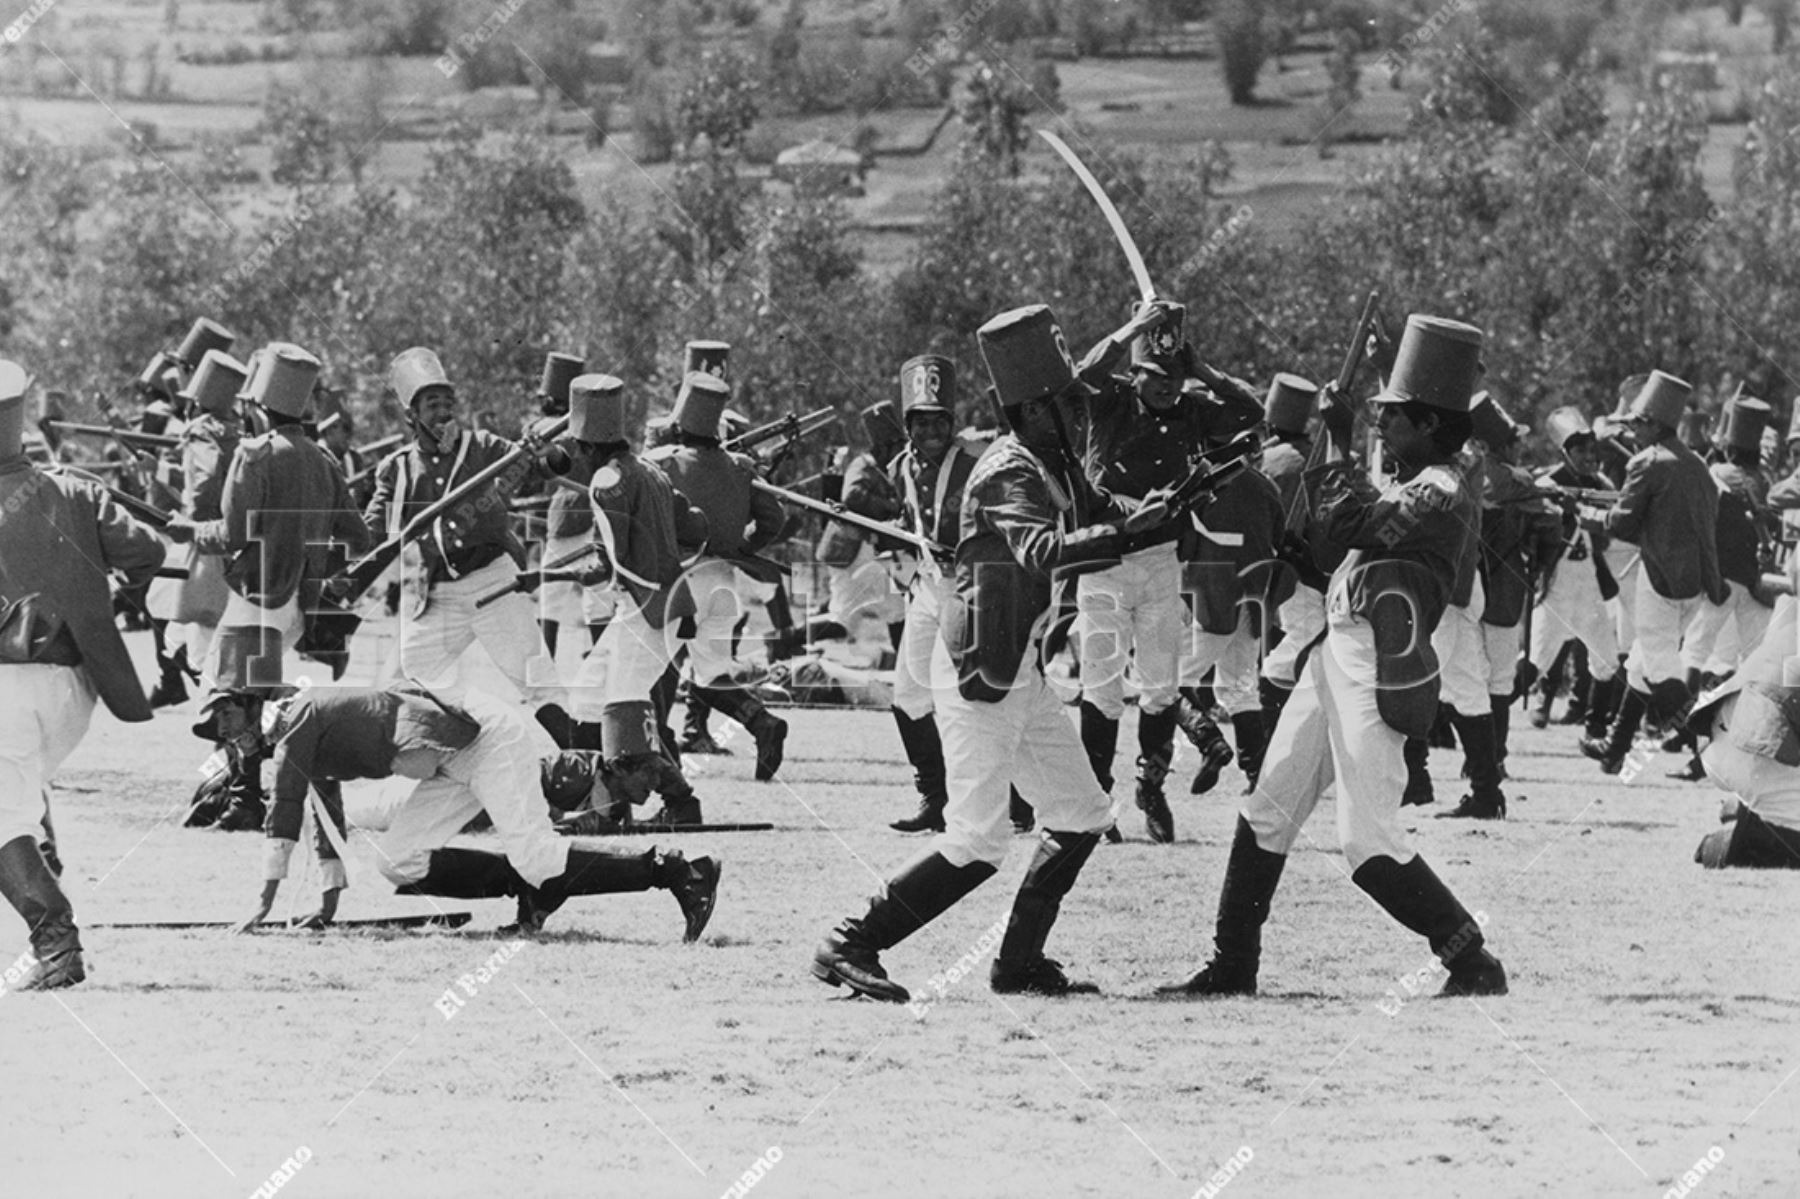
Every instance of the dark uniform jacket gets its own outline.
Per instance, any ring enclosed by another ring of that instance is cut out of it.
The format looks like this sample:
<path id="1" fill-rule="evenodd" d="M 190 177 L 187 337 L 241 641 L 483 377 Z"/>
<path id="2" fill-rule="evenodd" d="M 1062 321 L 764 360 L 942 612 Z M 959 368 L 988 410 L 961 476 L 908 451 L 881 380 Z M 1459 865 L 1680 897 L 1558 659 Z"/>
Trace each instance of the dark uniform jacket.
<path id="1" fill-rule="evenodd" d="M 475 474 L 514 451 L 516 444 L 485 430 L 463 430 L 449 452 L 425 451 L 416 440 L 386 457 L 377 469 L 375 494 L 363 514 L 363 524 L 378 542 L 398 532 L 417 514 Z M 529 460 L 487 484 L 435 521 L 429 533 L 418 541 L 430 584 L 463 577 L 507 555 L 518 568 L 525 564 L 525 549 L 512 529 L 507 499 L 542 472 Z"/>
<path id="2" fill-rule="evenodd" d="M 277 728 L 272 803 L 266 827 L 270 838 L 298 841 L 308 786 L 317 787 L 335 821 L 342 818 L 340 781 L 390 778 L 395 757 L 411 748 L 428 748 L 448 754 L 468 747 L 480 733 L 480 723 L 459 708 L 439 701 L 424 689 L 406 684 L 383 689 L 334 687 L 303 690 L 288 703 Z"/>
<path id="3" fill-rule="evenodd" d="M 1763 473 L 1731 462 L 1717 462 L 1708 468 L 1720 491 L 1716 532 L 1719 570 L 1722 577 L 1747 589 L 1761 601 L 1769 599 L 1762 585 L 1762 550 L 1765 534 L 1774 535 L 1773 522 L 1765 521 L 1769 481 Z"/>
<path id="4" fill-rule="evenodd" d="M 1718 567 L 1716 533 L 1719 490 L 1705 464 L 1672 434 L 1640 450 L 1630 459 L 1620 498 L 1606 517 L 1605 531 L 1638 546 L 1646 578 L 1659 595 L 1679 601 L 1702 596 L 1721 603 L 1727 595 Z"/>
<path id="5" fill-rule="evenodd" d="M 182 511 L 190 521 L 199 522 L 219 519 L 222 514 L 222 501 L 226 478 L 242 438 L 241 423 L 234 419 L 228 422 L 210 413 L 201 412 L 186 426 L 181 435 L 181 470 L 183 482 Z"/>
<path id="6" fill-rule="evenodd" d="M 671 615 L 678 618 L 694 611 L 684 588 L 672 609 L 670 588 L 683 574 L 680 544 L 699 545 L 707 540 L 706 518 L 679 493 L 659 467 L 626 451 L 610 459 L 610 470 L 598 476 L 590 490 L 590 520 L 609 559 L 617 582 L 630 594 L 652 627 L 660 628 Z"/>
<path id="7" fill-rule="evenodd" d="M 21 604 L 11 622 L 0 621 L 7 634 L 21 633 L 39 652 L 17 655 L 24 660 L 83 667 L 105 706 L 122 721 L 148 721 L 152 713 L 115 622 L 107 571 L 120 571 L 128 588 L 146 586 L 165 557 L 162 540 L 116 505 L 99 480 L 58 467 L 39 468 L 22 456 L 0 461 L 0 609 Z M 9 634 L 0 639 L 10 646 L 16 639 Z"/>
<path id="8" fill-rule="evenodd" d="M 1358 467 L 1340 462 L 1321 467 L 1307 481 L 1314 504 L 1310 536 L 1350 550 L 1330 580 L 1334 606 L 1341 586 L 1344 611 L 1371 624 L 1377 651 L 1378 710 L 1388 726 L 1408 736 L 1427 736 L 1436 717 L 1439 691 L 1439 666 L 1430 640 L 1452 599 L 1457 578 L 1474 575 L 1481 503 L 1458 463 L 1430 466 L 1399 477 L 1378 491 Z"/>
<path id="9" fill-rule="evenodd" d="M 955 591 L 941 616 L 940 634 L 957 669 L 960 693 L 970 701 L 1003 701 L 1022 669 L 1041 669 L 1042 657 L 1027 668 L 1024 658 L 1036 646 L 1053 651 L 1053 638 L 1041 636 L 1050 621 L 1059 573 L 1079 564 L 1106 564 L 1117 559 L 1121 539 L 1114 525 L 1082 526 L 1098 503 L 1081 474 L 1062 461 L 1047 461 L 1010 435 L 1000 438 L 973 469 L 964 498 L 955 566 Z"/>
<path id="10" fill-rule="evenodd" d="M 866 452 L 855 456 L 845 469 L 842 482 L 841 502 L 849 511 L 877 520 L 892 521 L 901 514 L 901 496 L 888 472 L 872 453 Z M 817 548 L 818 559 L 827 566 L 845 567 L 854 563 L 864 541 L 875 535 L 842 521 L 826 520 Z"/>
<path id="11" fill-rule="evenodd" d="M 660 447 L 647 453 L 643 460 L 660 468 L 672 484 L 705 519 L 705 556 L 727 560 L 766 582 L 779 577 L 779 569 L 769 578 L 768 564 L 752 557 L 781 534 L 787 521 L 779 500 L 750 486 L 757 474 L 754 460 L 748 455 L 726 451 L 714 445 L 682 445 Z M 701 549 L 698 543 L 684 543 L 684 550 Z"/>
<path id="12" fill-rule="evenodd" d="M 1533 582 L 1556 559 L 1562 545 L 1561 515 L 1524 468 L 1489 460 L 1482 500 L 1479 569 L 1485 600 L 1482 622 L 1499 628 L 1519 625 L 1532 601 Z"/>
<path id="13" fill-rule="evenodd" d="M 329 542 L 344 541 L 354 554 L 368 548 L 368 535 L 351 504 L 342 473 L 323 449 L 305 436 L 298 424 L 285 424 L 239 443 L 224 485 L 220 519 L 195 526 L 195 544 L 204 552 L 229 554 L 226 578 L 233 591 L 266 609 L 280 608 L 299 593 L 303 581 L 322 581 L 329 569 Z"/>
<path id="14" fill-rule="evenodd" d="M 1249 605 L 1252 632 L 1260 633 L 1269 614 L 1263 610 L 1283 602 L 1282 587 L 1291 595 L 1292 572 L 1273 572 L 1275 551 L 1284 523 L 1285 514 L 1277 485 L 1259 470 L 1245 469 L 1227 482 L 1205 508 L 1182 524 L 1183 592 L 1191 606 L 1195 622 L 1207 633 L 1228 634 L 1238 629 L 1241 606 Z M 1243 543 L 1231 546 L 1206 533 L 1236 535 Z"/>

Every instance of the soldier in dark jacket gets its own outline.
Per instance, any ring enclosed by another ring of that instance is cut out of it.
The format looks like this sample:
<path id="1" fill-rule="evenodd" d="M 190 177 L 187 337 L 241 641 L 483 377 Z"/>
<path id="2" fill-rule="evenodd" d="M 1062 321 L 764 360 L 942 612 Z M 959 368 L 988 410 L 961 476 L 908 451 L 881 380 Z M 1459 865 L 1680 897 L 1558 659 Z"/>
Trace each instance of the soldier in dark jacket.
<path id="1" fill-rule="evenodd" d="M 1339 402 L 1328 407 L 1328 426 L 1343 457 L 1306 482 L 1315 504 L 1314 533 L 1322 542 L 1350 547 L 1327 592 L 1328 629 L 1324 641 L 1308 655 L 1303 677 L 1280 715 L 1257 788 L 1243 805 L 1229 857 L 1217 917 L 1212 961 L 1194 977 L 1163 990 L 1174 996 L 1253 994 L 1257 987 L 1262 928 L 1290 851 L 1324 792 L 1335 785 L 1339 840 L 1356 884 L 1404 927 L 1424 937 L 1449 971 L 1445 994 L 1504 994 L 1506 972 L 1485 948 L 1481 926 L 1408 843 L 1398 816 L 1407 770 L 1402 743 L 1428 731 L 1437 709 L 1438 665 L 1429 637 L 1451 601 L 1454 580 L 1475 558 L 1479 501 L 1455 459 L 1469 431 L 1468 410 L 1479 363 L 1482 332 L 1459 322 L 1415 315 L 1409 319 L 1387 387 L 1375 400 L 1381 442 L 1398 472 L 1380 492 L 1348 457 L 1351 412 Z"/>
<path id="2" fill-rule="evenodd" d="M 0 704 L 0 892 L 26 922 L 32 948 L 30 968 L 16 989 L 63 988 L 83 981 L 85 970 L 73 909 L 58 880 L 62 868 L 49 832 L 48 785 L 56 770 L 86 734 L 97 696 L 119 720 L 148 722 L 152 712 L 113 618 L 107 571 L 119 571 L 128 587 L 145 587 L 164 558 L 164 546 L 153 532 L 116 506 L 98 481 L 70 470 L 34 467 L 21 449 L 27 373 L 13 362 L 0 361 L 0 685 L 6 697 Z"/>
<path id="3" fill-rule="evenodd" d="M 1082 388 L 1052 313 L 1040 304 L 1000 314 L 979 329 L 980 343 L 1012 433 L 996 442 L 971 474 L 963 504 L 953 595 L 943 614 L 932 674 L 949 778 L 946 828 L 929 849 L 890 878 L 865 915 L 842 922 L 814 955 L 814 976 L 875 998 L 906 1003 L 910 994 L 887 976 L 878 955 L 917 931 L 995 874 L 1011 840 L 1009 788 L 1013 783 L 1036 810 L 1043 837 L 1018 893 L 990 976 L 994 991 L 1061 995 L 1097 989 L 1071 980 L 1043 950 L 1064 899 L 1111 820 L 1110 803 L 1042 670 L 1060 576 L 1075 566 L 1115 559 L 1126 536 L 1152 531 L 1169 520 L 1168 506 L 1151 502 L 1120 522 L 1087 524 L 1098 500 L 1067 453 L 1056 406 L 1071 390 Z"/>

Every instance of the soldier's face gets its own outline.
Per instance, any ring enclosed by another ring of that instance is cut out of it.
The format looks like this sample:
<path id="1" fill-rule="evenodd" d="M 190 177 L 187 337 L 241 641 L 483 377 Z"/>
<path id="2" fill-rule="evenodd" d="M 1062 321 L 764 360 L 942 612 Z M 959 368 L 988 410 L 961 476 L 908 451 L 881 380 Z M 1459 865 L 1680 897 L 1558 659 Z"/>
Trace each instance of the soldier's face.
<path id="1" fill-rule="evenodd" d="M 936 462 L 948 451 L 951 439 L 951 418 L 945 414 L 924 412 L 911 415 L 907 421 L 909 438 L 916 453 L 927 461 Z"/>
<path id="2" fill-rule="evenodd" d="M 1137 393 L 1146 406 L 1156 411 L 1163 411 L 1173 406 L 1178 399 L 1179 391 L 1177 382 L 1168 376 L 1151 371 L 1138 371 L 1136 381 Z"/>
<path id="3" fill-rule="evenodd" d="M 457 428 L 457 401 L 454 393 L 446 389 L 434 388 L 415 400 L 415 418 L 422 428 L 441 444 L 452 440 Z"/>
<path id="4" fill-rule="evenodd" d="M 1431 438 L 1436 429 L 1435 421 L 1428 416 L 1422 424 L 1415 424 L 1399 404 L 1375 404 L 1377 431 L 1385 451 L 1396 463 L 1428 462 L 1436 449 Z"/>
<path id="5" fill-rule="evenodd" d="M 1584 473 L 1592 473 L 1595 463 L 1595 448 L 1592 441 L 1585 440 L 1571 440 L 1565 444 L 1565 455 L 1573 468 Z"/>

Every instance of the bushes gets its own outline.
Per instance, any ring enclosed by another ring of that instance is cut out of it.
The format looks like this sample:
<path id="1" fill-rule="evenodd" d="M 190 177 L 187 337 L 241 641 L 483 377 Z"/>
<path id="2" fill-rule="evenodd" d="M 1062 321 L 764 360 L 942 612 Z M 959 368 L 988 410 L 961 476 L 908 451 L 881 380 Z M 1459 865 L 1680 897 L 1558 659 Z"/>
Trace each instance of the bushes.
<path id="1" fill-rule="evenodd" d="M 1231 102 L 1235 105 L 1248 105 L 1254 102 L 1257 78 L 1266 55 L 1261 15 L 1255 0 L 1224 0 L 1213 22 L 1221 57 L 1221 65 Z"/>

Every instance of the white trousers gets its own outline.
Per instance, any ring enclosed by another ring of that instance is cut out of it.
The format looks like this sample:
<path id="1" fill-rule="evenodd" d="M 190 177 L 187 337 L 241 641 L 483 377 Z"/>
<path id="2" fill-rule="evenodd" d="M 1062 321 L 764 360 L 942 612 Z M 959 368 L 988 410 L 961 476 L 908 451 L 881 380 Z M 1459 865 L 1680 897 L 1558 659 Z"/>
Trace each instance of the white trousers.
<path id="1" fill-rule="evenodd" d="M 1214 696 L 1219 705 L 1233 716 L 1259 709 L 1258 672 L 1258 638 L 1252 633 L 1248 610 L 1241 612 L 1238 627 L 1230 633 L 1208 633 L 1195 624 L 1189 630 L 1180 660 L 1179 676 L 1183 685 L 1198 685 L 1209 668 L 1214 672 Z"/>
<path id="2" fill-rule="evenodd" d="M 1189 622 L 1181 597 L 1182 568 L 1173 542 L 1133 551 L 1113 567 L 1081 575 L 1077 583 L 1078 618 L 1075 626 L 1079 639 L 1082 699 L 1113 721 L 1121 718 L 1124 707 L 1124 679 L 1128 664 L 1134 666 L 1141 713 L 1154 714 L 1168 709 L 1178 696 L 1182 632 Z"/>
<path id="3" fill-rule="evenodd" d="M 1646 691 L 1656 682 L 1685 679 L 1685 671 L 1681 651 L 1684 635 L 1707 602 L 1704 595 L 1678 600 L 1662 596 L 1651 584 L 1647 573 L 1640 569 L 1637 573 L 1636 588 L 1632 606 L 1635 620 L 1635 636 L 1626 664 L 1629 683 L 1635 689 Z"/>
<path id="4" fill-rule="evenodd" d="M 476 607 L 477 599 L 514 581 L 517 570 L 508 555 L 461 578 L 433 584 L 425 614 L 415 618 L 402 617 L 399 642 L 401 672 L 429 686 L 453 684 L 458 660 L 470 646 L 478 642 L 530 707 L 564 700 L 563 690 L 553 661 L 546 652 L 533 600 L 523 593 L 510 594 L 485 607 Z"/>
<path id="5" fill-rule="evenodd" d="M 87 733 L 97 696 L 83 668 L 37 664 L 0 664 L 0 688 L 6 697 L 0 703 L 0 846 L 25 835 L 40 843 L 45 837 L 44 821 L 48 813 L 48 786 L 56 771 Z"/>
<path id="6" fill-rule="evenodd" d="M 1306 666 L 1272 733 L 1258 784 L 1241 809 L 1262 850 L 1288 854 L 1325 790 L 1335 784 L 1337 825 L 1341 848 L 1352 870 L 1375 856 L 1387 856 L 1403 864 L 1414 856 L 1398 816 L 1406 775 L 1402 735 L 1389 727 L 1379 715 L 1373 627 L 1356 618 L 1332 625 L 1323 644 L 1308 657 Z"/>
<path id="7" fill-rule="evenodd" d="M 896 590 L 888 564 L 879 559 L 871 541 L 863 541 L 854 560 L 848 567 L 828 567 L 828 615 L 855 635 L 855 622 L 865 619 L 877 619 L 885 624 L 901 619 L 905 610 L 905 598 Z"/>
<path id="8" fill-rule="evenodd" d="M 1479 716 L 1490 712 L 1489 695 L 1490 670 L 1487 652 L 1487 640 L 1480 617 L 1486 600 L 1478 578 L 1468 606 L 1448 606 L 1430 640 L 1439 663 L 1441 699 L 1463 716 Z"/>
<path id="9" fill-rule="evenodd" d="M 933 654 L 939 638 L 939 622 L 944 603 L 954 590 L 954 580 L 948 576 L 920 574 L 915 580 L 908 598 L 904 628 L 897 652 L 894 676 L 894 706 L 910 719 L 919 719 L 935 711 L 931 674 Z"/>
<path id="10" fill-rule="evenodd" d="M 1760 643 L 1770 624 L 1773 610 L 1757 602 L 1745 586 L 1730 581 L 1727 600 L 1721 604 L 1703 603 L 1689 627 L 1682 649 L 1683 667 L 1724 675 L 1734 670 Z"/>
<path id="11" fill-rule="evenodd" d="M 267 609 L 232 591 L 202 662 L 201 674 L 208 687 L 279 687 L 299 674 L 300 660 L 293 650 L 303 632 L 304 622 L 297 596 L 279 608 Z M 256 656 L 259 637 L 279 639 L 260 643 L 272 651 L 272 660 Z M 245 630 L 261 630 L 260 634 L 245 635 Z"/>
<path id="12" fill-rule="evenodd" d="M 936 838 L 932 846 L 959 867 L 979 860 L 999 866 L 1011 841 L 1010 786 L 1035 808 L 1038 827 L 1047 832 L 1100 832 L 1112 823 L 1109 798 L 1100 788 L 1075 728 L 1034 662 L 1034 650 L 1003 700 L 997 703 L 968 701 L 957 690 L 955 669 L 941 640 L 934 648 L 933 669 L 936 708 L 946 761 L 948 804 L 945 811 L 946 831 Z"/>
<path id="13" fill-rule="evenodd" d="M 1290 689 L 1297 680 L 1298 662 L 1302 651 L 1324 631 L 1326 622 L 1324 594 L 1313 588 L 1299 584 L 1292 595 L 1278 607 L 1278 617 L 1285 636 L 1265 657 L 1261 676 Z"/>
<path id="14" fill-rule="evenodd" d="M 671 630 L 654 628 L 628 596 L 619 595 L 613 617 L 598 642 L 582 662 L 574 684 L 570 689 L 569 713 L 576 721 L 591 722 L 600 720 L 606 705 L 622 703 L 648 703 L 654 686 L 669 665 L 674 647 Z"/>
<path id="15" fill-rule="evenodd" d="M 692 593 L 695 605 L 694 636 L 685 643 L 689 652 L 688 664 L 693 680 L 704 686 L 730 674 L 735 665 L 732 649 L 733 632 L 741 613 L 737 584 L 737 571 L 731 563 L 714 559 L 703 559 L 688 569 L 683 576 Z"/>
<path id="16" fill-rule="evenodd" d="M 459 704 L 481 723 L 481 732 L 470 745 L 445 760 L 435 777 L 420 782 L 394 813 L 386 831 L 374 840 L 381 873 L 397 886 L 419 881 L 427 873 L 431 851 L 444 847 L 473 816 L 484 810 L 490 815 L 508 861 L 525 880 L 536 887 L 565 872 L 570 841 L 554 832 L 540 785 L 540 745 L 515 706 L 475 691 L 462 692 Z"/>
<path id="17" fill-rule="evenodd" d="M 1592 561 L 1562 563 L 1553 577 L 1549 591 L 1534 613 L 1529 655 L 1540 673 L 1549 668 L 1562 644 L 1571 639 L 1579 640 L 1586 649 L 1590 674 L 1598 681 L 1610 680 L 1617 671 L 1618 640 L 1615 615 L 1601 598 L 1599 584 Z"/>

